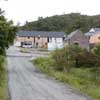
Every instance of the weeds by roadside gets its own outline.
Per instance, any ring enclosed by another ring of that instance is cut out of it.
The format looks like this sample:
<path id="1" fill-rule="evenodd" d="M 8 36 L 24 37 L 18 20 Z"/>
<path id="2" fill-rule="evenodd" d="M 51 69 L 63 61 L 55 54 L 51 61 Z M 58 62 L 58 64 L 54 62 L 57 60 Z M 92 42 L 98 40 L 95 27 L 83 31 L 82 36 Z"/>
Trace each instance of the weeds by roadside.
<path id="1" fill-rule="evenodd" d="M 33 61 L 34 64 L 38 67 L 44 72 L 51 76 L 55 77 L 55 79 L 56 79 L 69 84 L 77 88 L 81 91 L 88 94 L 90 96 L 94 98 L 96 99 L 94 100 L 100 100 L 100 69 L 96 67 L 92 68 L 94 67 L 90 68 L 71 68 L 71 69 L 70 73 L 64 73 L 63 71 L 55 70 L 53 62 L 54 62 L 52 58 L 50 57 L 46 58 L 48 57 L 44 58 L 38 58 Z"/>
<path id="2" fill-rule="evenodd" d="M 6 73 L 6 61 L 4 56 L 0 56 L 0 100 L 5 100 L 6 93 L 7 87 L 5 86 L 7 86 Z"/>

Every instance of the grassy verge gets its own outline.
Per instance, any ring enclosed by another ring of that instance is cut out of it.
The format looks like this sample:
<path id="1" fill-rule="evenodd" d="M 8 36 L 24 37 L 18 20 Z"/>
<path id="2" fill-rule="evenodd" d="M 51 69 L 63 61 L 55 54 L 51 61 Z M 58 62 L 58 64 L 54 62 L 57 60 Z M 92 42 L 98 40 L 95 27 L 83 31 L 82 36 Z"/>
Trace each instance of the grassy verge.
<path id="1" fill-rule="evenodd" d="M 50 57 L 48 58 L 38 58 L 33 61 L 34 64 L 41 69 L 41 70 L 49 75 L 53 76 L 56 79 L 69 84 L 72 86 L 74 86 L 74 87 L 79 89 L 81 91 L 87 94 L 92 97 L 96 100 L 100 100 L 100 69 L 98 68 L 72 68 L 70 73 L 66 73 L 59 71 L 58 71 L 54 69 L 53 61 Z"/>
<path id="2" fill-rule="evenodd" d="M 0 100 L 5 100 L 6 92 L 7 87 L 5 86 L 7 86 L 6 75 L 6 61 L 4 56 L 0 56 Z"/>
<path id="3" fill-rule="evenodd" d="M 27 48 L 20 48 L 20 52 L 25 53 L 29 53 L 29 52 Z"/>

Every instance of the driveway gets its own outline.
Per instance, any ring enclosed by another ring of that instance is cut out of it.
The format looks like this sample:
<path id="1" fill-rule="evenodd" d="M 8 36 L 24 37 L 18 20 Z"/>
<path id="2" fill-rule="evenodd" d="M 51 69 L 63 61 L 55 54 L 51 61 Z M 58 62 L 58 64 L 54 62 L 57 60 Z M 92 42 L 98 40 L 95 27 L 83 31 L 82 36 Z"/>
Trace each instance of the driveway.
<path id="1" fill-rule="evenodd" d="M 42 73 L 34 66 L 32 64 L 30 61 L 31 56 L 32 57 L 35 58 L 41 56 L 38 54 L 27 54 L 19 52 L 19 49 L 15 47 L 11 47 L 7 52 L 8 58 L 7 56 L 8 64 L 8 83 L 9 91 L 11 96 L 11 100 L 89 100 L 91 99 L 83 95 L 75 90 L 71 89 L 68 85 L 64 85 L 64 84 L 57 81 L 49 77 Z"/>

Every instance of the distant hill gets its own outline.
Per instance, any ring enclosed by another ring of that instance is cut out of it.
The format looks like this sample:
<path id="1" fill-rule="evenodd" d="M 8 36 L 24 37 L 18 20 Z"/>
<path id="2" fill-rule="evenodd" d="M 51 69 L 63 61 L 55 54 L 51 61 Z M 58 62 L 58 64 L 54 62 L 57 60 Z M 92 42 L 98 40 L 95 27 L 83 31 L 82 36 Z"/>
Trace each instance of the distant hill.
<path id="1" fill-rule="evenodd" d="M 69 33 L 77 29 L 81 29 L 83 32 L 87 32 L 89 29 L 93 27 L 93 28 L 98 27 L 96 28 L 100 28 L 100 15 L 93 16 L 83 15 L 79 14 L 81 13 L 69 13 L 71 14 L 57 15 L 50 17 L 42 18 L 44 17 L 39 17 L 37 21 L 29 22 L 25 22 L 27 23 L 23 26 L 19 28 L 23 30 L 27 30 L 42 31 L 63 31 L 67 33 Z"/>

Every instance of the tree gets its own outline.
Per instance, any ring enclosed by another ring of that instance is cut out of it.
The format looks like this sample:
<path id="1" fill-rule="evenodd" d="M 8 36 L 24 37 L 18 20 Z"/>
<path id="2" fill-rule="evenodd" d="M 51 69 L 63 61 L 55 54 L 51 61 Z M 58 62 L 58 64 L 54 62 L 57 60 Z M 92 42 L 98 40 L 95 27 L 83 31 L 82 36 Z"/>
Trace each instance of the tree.
<path id="1" fill-rule="evenodd" d="M 11 45 L 12 44 L 16 34 L 15 34 L 17 30 L 17 27 L 13 26 L 13 21 L 7 21 L 7 19 L 3 16 L 3 12 L 1 9 L 0 14 L 0 54 L 5 54 L 5 49 L 9 47 L 9 45 Z"/>
<path id="2" fill-rule="evenodd" d="M 83 15 L 79 13 L 69 13 L 71 14 L 57 15 L 53 16 L 44 18 L 43 17 L 39 17 L 37 21 L 30 22 L 25 24 L 25 25 L 20 28 L 24 30 L 29 30 L 44 31 L 63 31 L 67 33 L 69 33 L 77 29 L 78 28 L 79 28 L 84 32 L 90 31 L 88 30 L 93 27 L 98 27 L 99 29 L 100 25 L 100 15 L 93 16 Z"/>

